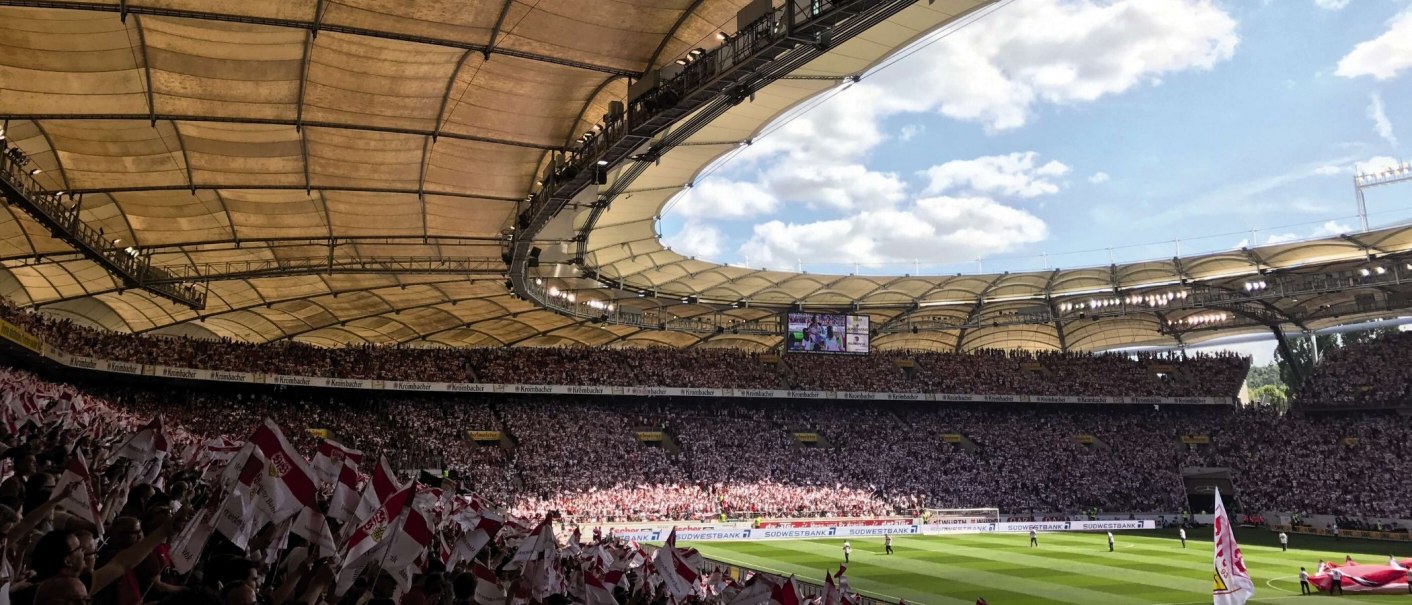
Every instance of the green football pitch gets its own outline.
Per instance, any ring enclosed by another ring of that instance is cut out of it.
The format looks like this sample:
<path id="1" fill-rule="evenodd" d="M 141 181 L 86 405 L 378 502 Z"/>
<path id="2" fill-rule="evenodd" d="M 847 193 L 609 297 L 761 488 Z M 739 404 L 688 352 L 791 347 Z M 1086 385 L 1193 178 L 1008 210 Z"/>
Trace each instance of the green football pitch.
<path id="1" fill-rule="evenodd" d="M 855 539 L 847 575 L 853 590 L 868 596 L 921 605 L 971 605 L 982 595 L 992 605 L 1055 603 L 1083 605 L 1210 605 L 1213 557 L 1209 528 L 1189 531 L 1188 547 L 1183 551 L 1174 531 L 1116 533 L 1116 552 L 1110 553 L 1103 533 L 1041 533 L 1039 548 L 1030 548 L 1026 534 L 894 537 L 894 555 L 884 555 L 882 539 Z M 1301 598 L 1296 574 L 1303 565 L 1313 573 L 1320 559 L 1342 562 L 1347 554 L 1362 563 L 1384 563 L 1389 554 L 1412 555 L 1412 544 L 1321 538 L 1291 534 L 1291 550 L 1282 553 L 1272 532 L 1245 528 L 1236 533 L 1257 590 L 1250 603 L 1298 603 Z M 834 572 L 842 561 L 842 539 L 821 540 L 689 543 L 706 557 L 744 567 L 821 582 L 826 571 Z M 1405 595 L 1364 595 L 1343 597 L 1355 601 L 1412 601 Z"/>

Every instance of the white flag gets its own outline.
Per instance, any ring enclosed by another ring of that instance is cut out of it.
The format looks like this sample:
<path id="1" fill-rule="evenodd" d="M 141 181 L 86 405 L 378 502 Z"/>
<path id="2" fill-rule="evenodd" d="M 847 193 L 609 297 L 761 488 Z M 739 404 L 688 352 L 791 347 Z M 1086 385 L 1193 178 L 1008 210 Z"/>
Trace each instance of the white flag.
<path id="1" fill-rule="evenodd" d="M 1213 597 L 1214 605 L 1243 605 L 1254 593 L 1253 583 L 1246 569 L 1242 554 L 1236 542 L 1227 512 L 1217 489 L 1215 495 L 1214 548 Z"/>

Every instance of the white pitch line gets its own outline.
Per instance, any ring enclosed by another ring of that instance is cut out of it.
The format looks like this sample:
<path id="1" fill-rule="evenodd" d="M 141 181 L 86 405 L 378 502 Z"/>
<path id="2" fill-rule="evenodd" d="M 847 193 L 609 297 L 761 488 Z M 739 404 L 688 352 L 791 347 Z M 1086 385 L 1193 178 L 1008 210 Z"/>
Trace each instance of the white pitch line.
<path id="1" fill-rule="evenodd" d="M 1276 580 L 1281 580 L 1294 579 L 1299 577 L 1297 576 L 1286 576 L 1284 577 L 1277 577 L 1269 579 L 1266 583 L 1269 588 L 1286 592 L 1293 594 L 1295 594 L 1293 590 L 1286 589 L 1278 587 L 1273 584 Z"/>

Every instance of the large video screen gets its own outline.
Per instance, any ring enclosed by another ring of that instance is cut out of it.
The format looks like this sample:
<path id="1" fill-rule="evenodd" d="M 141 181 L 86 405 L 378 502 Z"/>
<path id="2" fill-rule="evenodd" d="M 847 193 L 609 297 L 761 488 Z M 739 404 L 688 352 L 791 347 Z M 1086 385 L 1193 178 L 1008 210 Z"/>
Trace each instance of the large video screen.
<path id="1" fill-rule="evenodd" d="M 855 354 L 865 354 L 869 352 L 869 316 L 863 316 L 791 312 L 786 314 L 786 352 L 850 353 Z"/>

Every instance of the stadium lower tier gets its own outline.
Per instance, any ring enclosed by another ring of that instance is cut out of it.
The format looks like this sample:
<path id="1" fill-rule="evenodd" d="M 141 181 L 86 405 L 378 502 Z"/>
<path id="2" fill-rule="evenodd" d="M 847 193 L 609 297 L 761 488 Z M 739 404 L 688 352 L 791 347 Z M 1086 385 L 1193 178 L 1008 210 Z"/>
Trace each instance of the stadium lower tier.
<path id="1" fill-rule="evenodd" d="M 1360 414 L 1298 418 L 1258 409 L 1157 409 L 1153 406 L 1061 408 L 991 404 L 947 406 L 933 402 L 771 402 L 462 395 L 423 395 L 388 399 L 331 391 L 99 381 L 88 375 L 75 388 L 139 419 L 161 414 L 169 424 L 202 439 L 224 436 L 242 442 L 265 416 L 276 421 L 308 456 L 322 434 L 375 458 L 384 455 L 396 469 L 448 469 L 485 498 L 529 518 L 551 509 L 585 522 L 774 517 L 912 515 L 924 508 L 998 507 L 1003 513 L 1104 511 L 1171 512 L 1189 508 L 1183 467 L 1226 467 L 1244 510 L 1412 519 L 1412 485 L 1389 479 L 1386 471 L 1412 456 L 1412 429 L 1397 415 Z M 44 383 L 21 370 L 3 370 L 7 401 L 23 398 L 26 381 Z"/>

